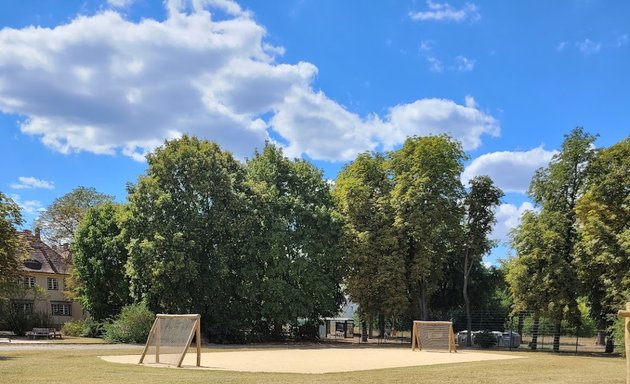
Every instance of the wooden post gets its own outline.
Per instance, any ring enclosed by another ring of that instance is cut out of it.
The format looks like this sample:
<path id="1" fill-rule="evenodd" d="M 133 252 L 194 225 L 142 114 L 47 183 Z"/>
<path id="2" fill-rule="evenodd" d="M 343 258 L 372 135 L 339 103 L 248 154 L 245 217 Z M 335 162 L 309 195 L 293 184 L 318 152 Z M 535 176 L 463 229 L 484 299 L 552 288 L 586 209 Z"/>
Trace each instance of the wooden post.
<path id="1" fill-rule="evenodd" d="M 157 363 L 159 363 L 160 345 L 161 342 L 160 337 L 160 333 L 161 327 L 159 315 L 157 319 L 156 338 L 156 354 L 155 361 Z"/>
<path id="2" fill-rule="evenodd" d="M 626 305 L 626 310 L 621 310 L 617 313 L 619 317 L 625 318 L 625 341 L 626 361 L 627 373 L 626 380 L 627 384 L 630 384 L 630 301 Z"/>
<path id="3" fill-rule="evenodd" d="M 198 368 L 200 366 L 201 350 L 201 346 L 200 325 L 200 315 L 198 315 L 196 323 L 196 342 L 197 360 L 197 364 Z"/>
<path id="4" fill-rule="evenodd" d="M 150 338 L 152 336 L 149 336 L 145 345 L 145 347 L 140 358 L 139 363 L 140 364 L 142 364 L 144 358 L 148 350 L 149 346 Z M 156 326 L 157 322 L 158 324 L 158 319 L 156 318 L 149 333 L 149 335 L 152 335 Z"/>

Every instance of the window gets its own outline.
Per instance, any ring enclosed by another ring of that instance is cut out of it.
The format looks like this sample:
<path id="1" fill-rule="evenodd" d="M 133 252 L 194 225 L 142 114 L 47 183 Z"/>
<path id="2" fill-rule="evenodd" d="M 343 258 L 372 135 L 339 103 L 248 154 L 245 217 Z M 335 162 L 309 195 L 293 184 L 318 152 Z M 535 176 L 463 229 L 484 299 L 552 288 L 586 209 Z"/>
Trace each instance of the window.
<path id="1" fill-rule="evenodd" d="M 24 287 L 27 288 L 32 288 L 36 286 L 36 278 L 33 276 L 27 276 L 23 278 Z"/>
<path id="2" fill-rule="evenodd" d="M 47 281 L 48 290 L 57 290 L 59 289 L 58 284 L 58 280 L 55 278 L 48 278 Z"/>
<path id="3" fill-rule="evenodd" d="M 12 304 L 14 310 L 23 312 L 24 313 L 33 313 L 33 302 L 31 301 L 13 301 Z"/>
<path id="4" fill-rule="evenodd" d="M 71 304 L 69 303 L 51 303 L 51 312 L 53 316 L 71 316 L 72 313 L 71 308 Z"/>

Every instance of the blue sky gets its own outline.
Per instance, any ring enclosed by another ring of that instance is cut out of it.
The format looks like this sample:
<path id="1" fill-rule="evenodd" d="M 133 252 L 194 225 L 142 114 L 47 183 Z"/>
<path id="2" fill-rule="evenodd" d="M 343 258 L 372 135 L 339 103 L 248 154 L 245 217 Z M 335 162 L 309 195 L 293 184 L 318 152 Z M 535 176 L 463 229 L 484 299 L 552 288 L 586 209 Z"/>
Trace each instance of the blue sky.
<path id="1" fill-rule="evenodd" d="M 630 3 L 626 1 L 597 2 L 585 0 L 509 2 L 503 1 L 393 1 L 381 2 L 318 0 L 286 1 L 175 0 L 41 1 L 0 2 L 0 161 L 5 165 L 0 175 L 0 191 L 13 197 L 22 207 L 29 225 L 43 207 L 81 184 L 126 200 L 125 184 L 134 182 L 146 167 L 142 156 L 167 139 L 187 133 L 213 140 L 243 159 L 270 138 L 284 147 L 287 155 L 305 157 L 324 170 L 326 178 L 334 179 L 341 166 L 362 151 L 397 149 L 407 136 L 448 133 L 461 141 L 470 157 L 463 179 L 488 173 L 507 193 L 499 212 L 495 237 L 503 241 L 509 228 L 517 224 L 520 212 L 533 207 L 524 193 L 534 170 L 548 163 L 567 132 L 577 125 L 600 135 L 597 146 L 610 146 L 630 133 Z M 499 246 L 488 260 L 504 257 L 507 248 Z"/>

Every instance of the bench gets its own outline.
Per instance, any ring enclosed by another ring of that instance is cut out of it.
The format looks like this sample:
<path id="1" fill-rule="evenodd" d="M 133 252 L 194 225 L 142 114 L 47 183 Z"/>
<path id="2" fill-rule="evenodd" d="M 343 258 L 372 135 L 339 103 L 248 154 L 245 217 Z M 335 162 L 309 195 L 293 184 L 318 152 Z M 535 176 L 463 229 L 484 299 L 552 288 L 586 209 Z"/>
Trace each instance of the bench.
<path id="1" fill-rule="evenodd" d="M 37 337 L 45 337 L 49 339 L 52 338 L 61 338 L 61 333 L 57 331 L 53 328 L 39 328 L 35 327 L 37 328 L 33 328 L 31 332 L 27 332 L 27 336 L 28 336 L 32 339 L 36 338 Z"/>

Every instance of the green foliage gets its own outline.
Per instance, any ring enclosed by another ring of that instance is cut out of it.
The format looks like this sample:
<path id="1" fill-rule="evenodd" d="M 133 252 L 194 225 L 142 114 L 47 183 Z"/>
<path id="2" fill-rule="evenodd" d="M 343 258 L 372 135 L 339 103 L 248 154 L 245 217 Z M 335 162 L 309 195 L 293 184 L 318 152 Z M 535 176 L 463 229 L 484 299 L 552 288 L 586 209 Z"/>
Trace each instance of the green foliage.
<path id="1" fill-rule="evenodd" d="M 463 169 L 463 161 L 466 157 L 459 143 L 446 136 L 410 137 L 400 149 L 390 154 L 389 164 L 393 177 L 394 185 L 391 196 L 395 217 L 394 224 L 400 234 L 404 258 L 406 286 L 410 306 L 414 319 L 426 319 L 428 315 L 428 305 L 431 295 L 438 290 L 443 279 L 444 265 L 459 257 L 456 253 L 460 233 L 463 211 L 460 203 L 464 196 L 464 190 L 459 177 Z"/>
<path id="2" fill-rule="evenodd" d="M 496 345 L 497 344 L 497 340 L 495 336 L 492 332 L 488 331 L 483 331 L 476 333 L 474 338 L 475 344 L 485 349 L 490 348 Z"/>
<path id="3" fill-rule="evenodd" d="M 122 308 L 121 312 L 117 319 L 112 322 L 104 325 L 104 337 L 108 340 L 116 342 L 129 343 L 145 343 L 155 318 L 155 314 L 151 312 L 144 302 L 140 303 L 128 305 Z"/>
<path id="4" fill-rule="evenodd" d="M 17 232 L 17 227 L 23 224 L 19 206 L 10 198 L 0 192 L 0 292 L 3 292 L 2 286 L 6 284 L 12 284 L 19 266 L 25 254 L 25 246 L 21 238 Z M 0 299 L 3 295 L 0 293 Z"/>
<path id="5" fill-rule="evenodd" d="M 586 191 L 578 202 L 576 209 L 580 239 L 577 244 L 575 265 L 580 279 L 586 289 L 586 294 L 592 307 L 592 314 L 600 320 L 600 328 L 604 328 L 610 323 L 609 316 L 625 303 L 625 292 L 630 291 L 630 225 L 630 171 L 630 138 L 626 138 L 618 143 L 599 152 L 591 167 Z"/>
<path id="6" fill-rule="evenodd" d="M 406 312 L 408 304 L 405 287 L 405 267 L 403 255 L 399 242 L 399 237 L 394 227 L 394 212 L 391 196 L 393 184 L 386 166 L 385 158 L 378 154 L 363 153 L 359 155 L 353 162 L 346 165 L 338 175 L 333 192 L 340 212 L 345 217 L 344 240 L 348 254 L 347 260 L 349 268 L 346 280 L 347 291 L 353 301 L 359 304 L 359 309 L 365 318 L 374 318 L 379 312 L 389 317 Z"/>
<path id="7" fill-rule="evenodd" d="M 42 236 L 46 241 L 55 245 L 59 245 L 70 243 L 74 236 L 75 230 L 89 209 L 106 202 L 113 202 L 115 197 L 100 193 L 96 189 L 80 186 L 61 197 L 54 200 L 52 204 L 43 212 L 37 220 L 36 224 L 41 230 Z"/>
<path id="8" fill-rule="evenodd" d="M 6 324 L 9 330 L 18 336 L 23 336 L 34 327 L 50 327 L 52 324 L 52 318 L 47 312 L 25 312 L 21 306 L 15 306 L 9 303 L 0 305 L 0 308 L 4 314 L 2 319 Z"/>
<path id="9" fill-rule="evenodd" d="M 122 223 L 129 253 L 127 268 L 132 296 L 137 300 L 146 299 L 149 307 L 155 312 L 174 313 L 201 313 L 207 325 L 206 330 L 210 337 L 229 334 L 236 338 L 242 337 L 242 329 L 247 318 L 247 309 L 240 290 L 241 270 L 249 266 L 248 258 L 252 250 L 248 243 L 250 220 L 247 215 L 249 205 L 244 184 L 245 173 L 243 167 L 227 152 L 222 151 L 216 144 L 185 136 L 180 139 L 170 141 L 147 156 L 148 165 L 147 174 L 140 177 L 137 184 L 129 187 L 129 207 L 127 219 Z"/>
<path id="10" fill-rule="evenodd" d="M 625 342 L 625 319 L 617 317 L 613 323 L 612 332 L 614 340 L 615 352 L 619 353 L 622 357 L 626 357 Z"/>
<path id="11" fill-rule="evenodd" d="M 72 247 L 74 268 L 73 273 L 77 298 L 94 319 L 101 320 L 112 318 L 118 314 L 123 306 L 129 303 L 131 298 L 129 291 L 129 280 L 125 273 L 125 267 L 128 257 L 124 239 L 121 235 L 121 222 L 125 213 L 124 206 L 106 202 L 96 207 L 90 208 L 76 230 Z"/>
<path id="12" fill-rule="evenodd" d="M 565 139 L 560 152 L 554 156 L 548 167 L 538 170 L 532 180 L 529 193 L 540 208 L 540 213 L 528 212 L 523 215 L 520 225 L 514 231 L 512 237 L 512 246 L 517 252 L 517 257 L 510 264 L 507 279 L 509 283 L 516 310 L 527 309 L 548 317 L 558 324 L 566 318 L 570 324 L 578 325 L 580 321 L 580 314 L 577 301 L 579 284 L 575 263 L 576 250 L 575 246 L 579 239 L 576 222 L 575 207 L 585 190 L 586 180 L 595 152 L 592 146 L 595 137 L 576 127 Z M 556 342 L 554 349 L 560 347 Z"/>
<path id="13" fill-rule="evenodd" d="M 105 323 L 97 321 L 91 318 L 87 318 L 83 320 L 73 321 L 64 323 L 62 330 L 65 335 L 70 336 L 90 337 L 93 338 L 100 337 L 103 335 Z"/>
<path id="14" fill-rule="evenodd" d="M 329 186 L 323 178 L 322 172 L 304 160 L 288 160 L 280 149 L 267 143 L 262 153 L 257 153 L 246 163 L 247 185 L 251 190 L 252 212 L 247 213 L 254 218 L 248 239 L 252 247 L 250 262 L 242 269 L 243 289 L 246 293 L 256 326 L 252 331 L 282 337 L 282 325 L 295 323 L 299 319 L 307 319 L 312 323 L 321 317 L 335 315 L 343 299 L 340 284 L 344 271 L 344 255 L 340 238 L 342 223 L 334 211 L 334 205 Z"/>
<path id="15" fill-rule="evenodd" d="M 72 336 L 76 337 L 80 336 L 83 332 L 84 325 L 82 320 L 77 320 L 79 321 L 70 321 L 65 323 L 62 327 L 62 331 L 64 335 L 68 336 Z"/>

